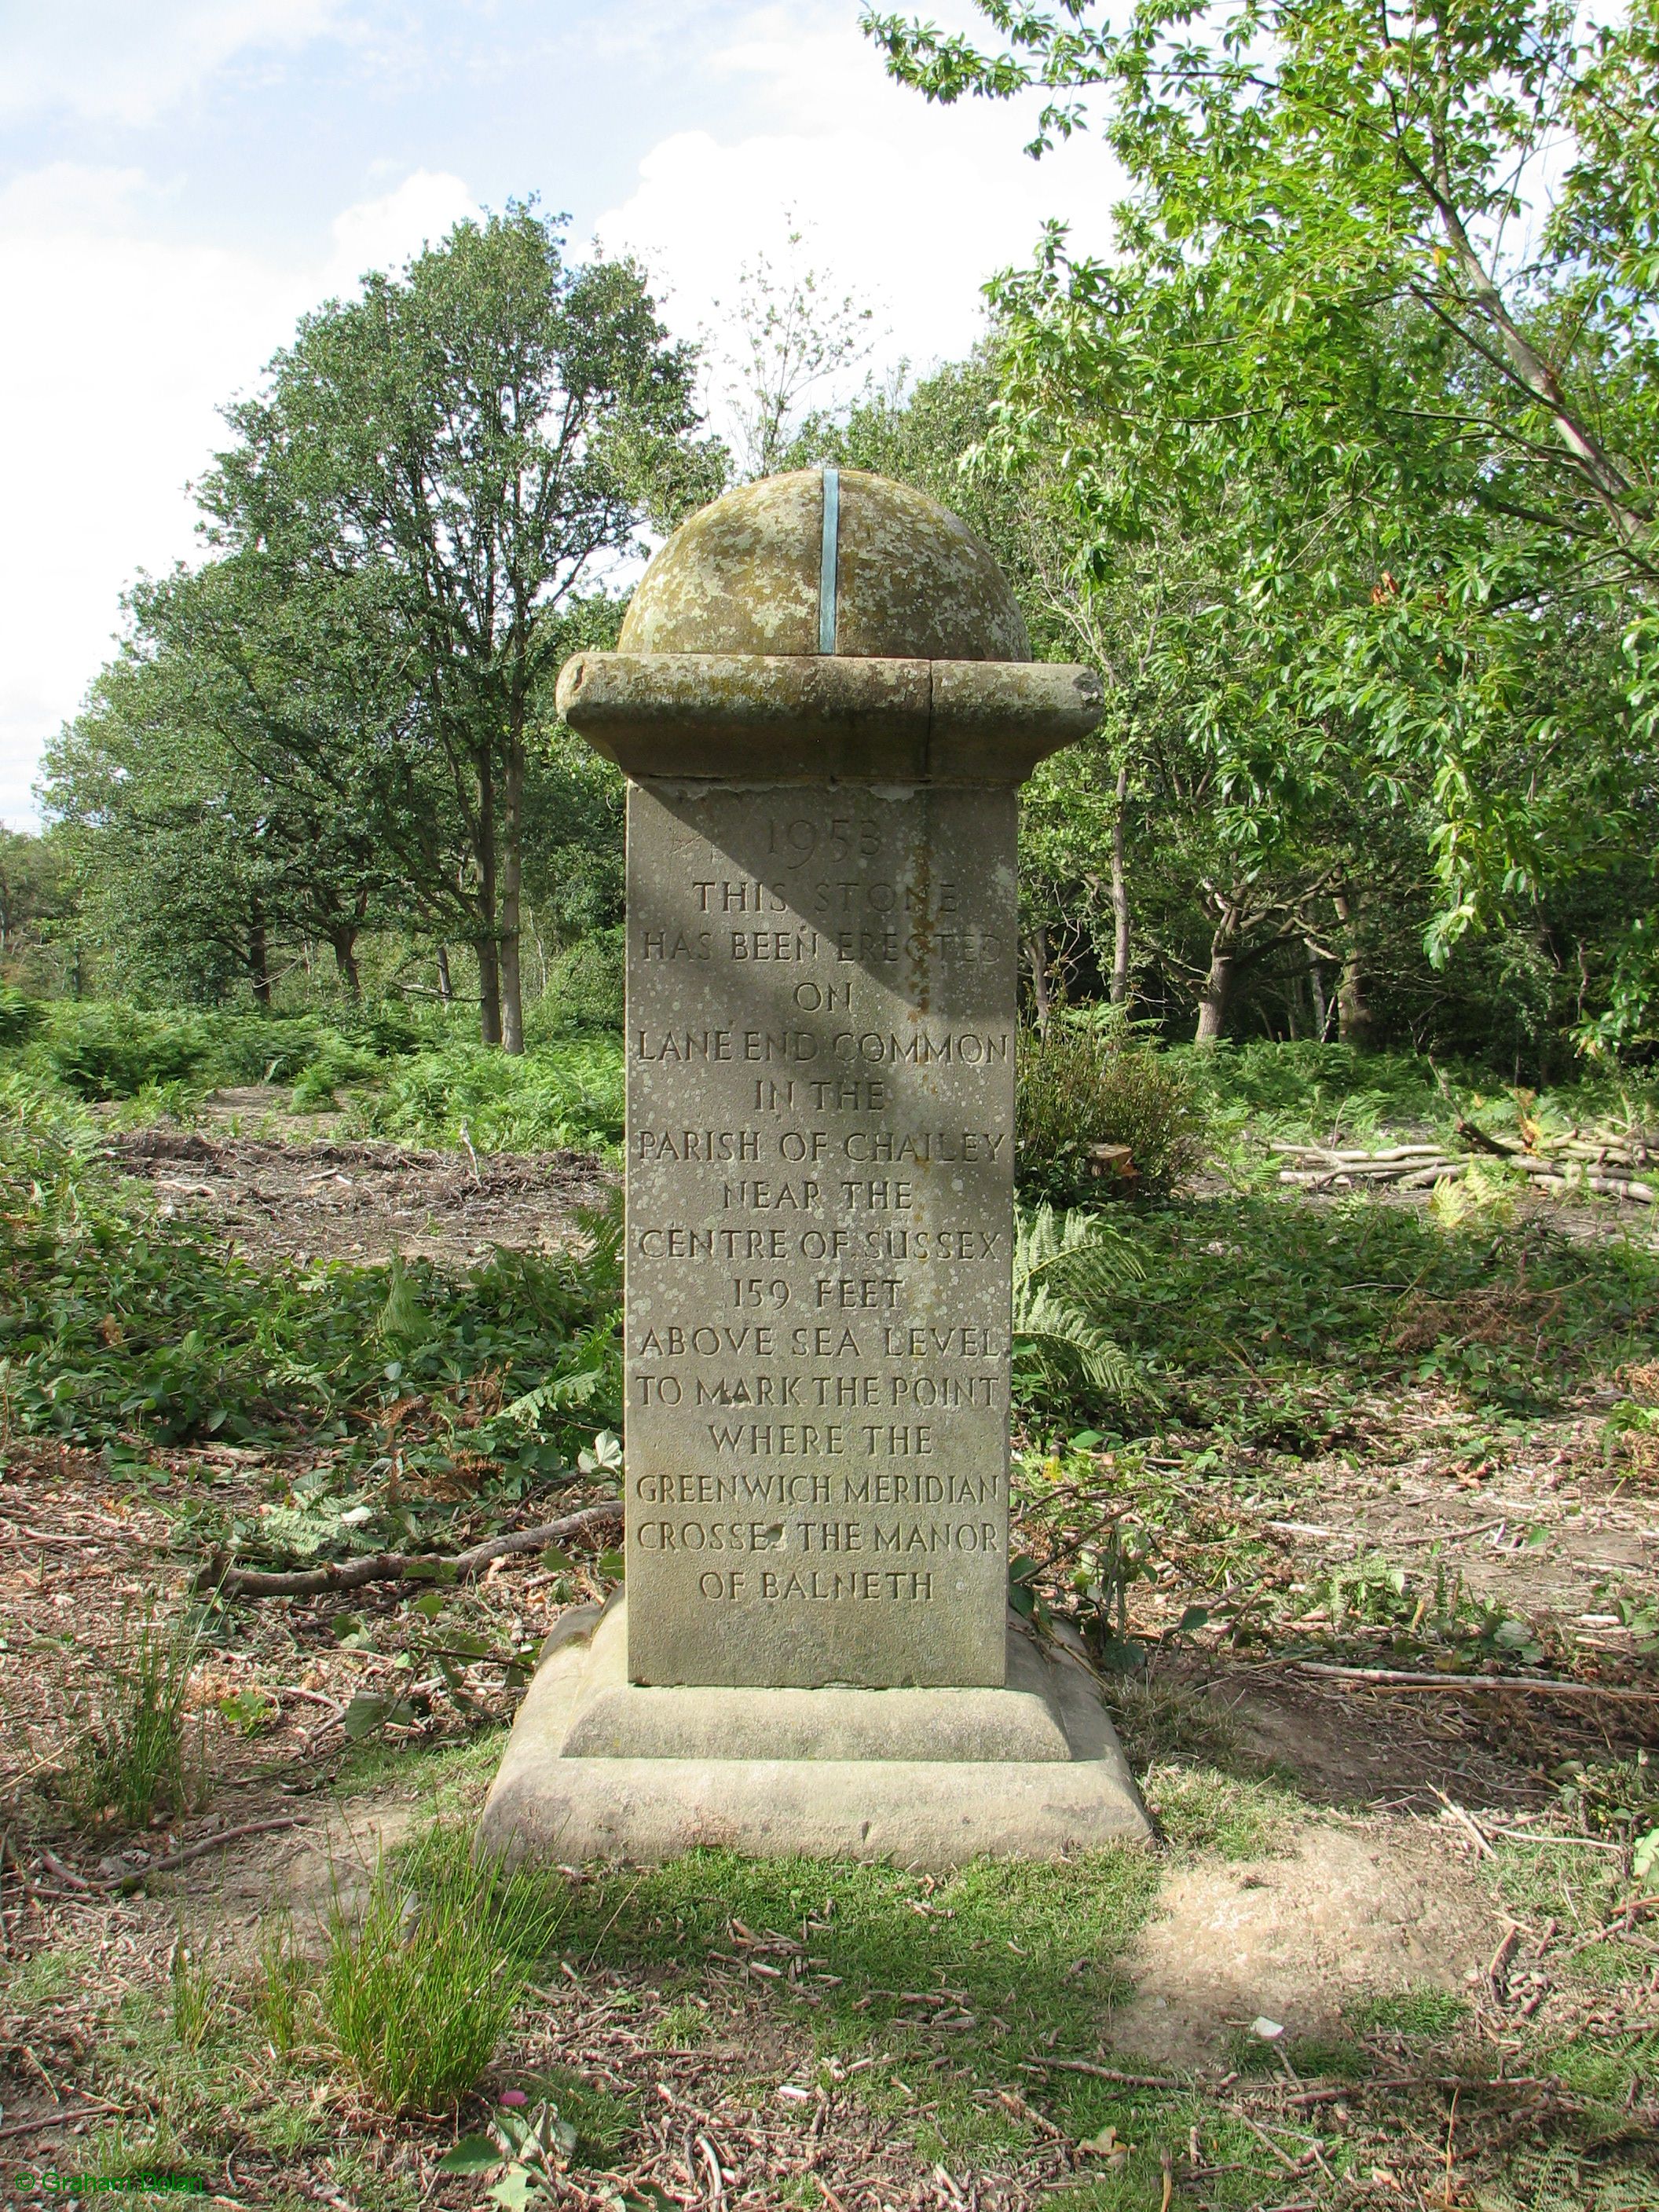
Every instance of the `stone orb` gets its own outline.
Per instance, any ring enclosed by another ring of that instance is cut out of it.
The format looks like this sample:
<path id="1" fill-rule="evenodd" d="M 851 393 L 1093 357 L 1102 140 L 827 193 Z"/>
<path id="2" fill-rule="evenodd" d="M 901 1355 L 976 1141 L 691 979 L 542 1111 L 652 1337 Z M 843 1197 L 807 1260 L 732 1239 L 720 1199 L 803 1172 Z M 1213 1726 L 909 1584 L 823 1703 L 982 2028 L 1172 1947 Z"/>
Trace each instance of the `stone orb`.
<path id="1" fill-rule="evenodd" d="M 618 639 L 621 653 L 815 656 L 818 653 L 823 474 L 812 468 L 765 478 L 730 491 L 688 520 L 653 557 L 635 593 Z M 843 657 L 1028 662 L 1031 654 L 1023 616 L 988 548 L 959 519 L 923 491 L 868 472 L 849 469 L 840 471 L 836 652 Z"/>

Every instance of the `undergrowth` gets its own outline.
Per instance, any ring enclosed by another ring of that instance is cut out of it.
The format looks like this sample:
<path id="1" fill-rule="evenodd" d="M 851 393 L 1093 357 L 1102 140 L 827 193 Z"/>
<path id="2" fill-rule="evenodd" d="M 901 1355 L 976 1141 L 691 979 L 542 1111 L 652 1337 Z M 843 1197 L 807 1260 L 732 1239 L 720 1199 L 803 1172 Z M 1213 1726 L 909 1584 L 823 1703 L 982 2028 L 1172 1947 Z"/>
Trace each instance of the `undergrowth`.
<path id="1" fill-rule="evenodd" d="M 498 1251 L 486 1264 L 455 1277 L 420 1259 L 383 1266 L 252 1264 L 206 1226 L 158 1215 L 148 1191 L 110 1172 L 96 1157 L 96 1130 L 37 1092 L 14 1087 L 0 1102 L 0 1428 L 142 1456 L 142 1446 L 204 1440 L 325 1446 L 348 1466 L 398 1465 L 403 1475 L 493 1468 L 544 1477 L 568 1469 L 580 1447 L 620 1419 L 618 1219 L 594 1218 L 586 1255 Z"/>

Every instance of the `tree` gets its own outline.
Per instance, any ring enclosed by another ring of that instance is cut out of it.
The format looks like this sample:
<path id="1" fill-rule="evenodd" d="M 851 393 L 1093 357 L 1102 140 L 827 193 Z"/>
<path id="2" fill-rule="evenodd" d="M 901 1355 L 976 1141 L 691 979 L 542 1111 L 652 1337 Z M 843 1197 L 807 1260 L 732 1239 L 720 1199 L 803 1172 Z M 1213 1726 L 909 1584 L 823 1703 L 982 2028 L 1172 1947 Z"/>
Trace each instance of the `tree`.
<path id="1" fill-rule="evenodd" d="M 1063 446 L 1083 575 L 1098 590 L 1171 535 L 1211 538 L 1234 652 L 1263 687 L 1216 722 L 1231 806 L 1241 819 L 1271 769 L 1261 738 L 1316 769 L 1342 747 L 1348 781 L 1373 805 L 1416 806 L 1442 887 L 1429 937 L 1438 958 L 1471 928 L 1532 928 L 1540 902 L 1576 877 L 1644 875 L 1653 855 L 1651 774 L 1659 670 L 1654 494 L 1659 171 L 1652 158 L 1659 68 L 1654 0 L 1638 0 L 1622 26 L 1590 33 L 1545 0 L 1376 9 L 1351 0 L 1257 0 L 1206 13 L 1148 0 L 1115 33 L 1086 0 L 1054 11 L 981 0 L 1006 45 L 1000 52 L 887 16 L 866 18 L 896 73 L 934 98 L 1003 97 L 1039 82 L 1050 95 L 1035 146 L 1085 125 L 1094 98 L 1131 184 L 1110 264 L 1075 257 L 1051 228 L 1035 270 L 1004 281 L 1004 458 Z M 1651 991 L 1651 951 L 1634 940 L 1602 986 L 1603 1030 L 1638 1034 Z"/>
<path id="2" fill-rule="evenodd" d="M 852 290 L 838 295 L 829 276 L 803 255 L 805 235 L 791 214 L 781 270 L 763 252 L 741 268 L 732 321 L 733 338 L 725 363 L 728 404 L 737 421 L 743 470 L 750 479 L 803 463 L 797 447 L 830 423 L 830 416 L 806 405 L 811 396 L 868 360 L 875 344 L 874 309 Z"/>
<path id="3" fill-rule="evenodd" d="M 70 909 L 70 892 L 65 882 L 61 854 L 46 839 L 0 827 L 0 983 L 23 980 L 38 965 L 52 932 L 52 925 L 65 919 Z"/>
<path id="4" fill-rule="evenodd" d="M 559 225 L 524 204 L 479 223 L 465 222 L 397 276 L 369 275 L 359 301 L 332 303 L 304 319 L 294 344 L 273 360 L 264 393 L 227 410 L 236 437 L 201 489 L 213 540 L 279 603 L 327 629 L 334 653 L 383 700 L 384 772 L 406 840 L 426 821 L 428 894 L 459 912 L 478 960 L 483 1037 L 523 1050 L 521 960 L 526 798 L 536 700 L 557 662 L 563 614 L 605 562 L 631 550 L 642 514 L 665 523 L 719 488 L 723 464 L 717 447 L 695 440 L 691 353 L 667 340 L 638 271 L 627 261 L 566 264 Z"/>

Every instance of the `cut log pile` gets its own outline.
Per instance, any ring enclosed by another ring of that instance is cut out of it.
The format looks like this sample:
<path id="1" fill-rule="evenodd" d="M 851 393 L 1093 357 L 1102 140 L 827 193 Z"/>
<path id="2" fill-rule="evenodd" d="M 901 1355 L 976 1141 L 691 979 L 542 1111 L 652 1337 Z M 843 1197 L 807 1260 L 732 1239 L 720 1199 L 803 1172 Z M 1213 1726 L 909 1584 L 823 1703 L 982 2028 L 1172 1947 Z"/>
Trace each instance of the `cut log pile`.
<path id="1" fill-rule="evenodd" d="M 1468 1151 L 1434 1142 L 1407 1143 L 1371 1151 L 1274 1141 L 1272 1153 L 1293 1164 L 1279 1168 L 1279 1182 L 1316 1190 L 1386 1184 L 1404 1190 L 1425 1188 L 1463 1176 L 1478 1154 L 1501 1159 L 1512 1169 L 1528 1176 L 1538 1188 L 1561 1193 L 1586 1192 L 1646 1206 L 1656 1203 L 1656 1191 L 1650 1182 L 1633 1179 L 1639 1173 L 1659 1172 L 1659 1137 L 1589 1131 L 1539 1141 L 1548 1152 L 1502 1143 L 1470 1122 L 1460 1119 L 1457 1133 Z"/>

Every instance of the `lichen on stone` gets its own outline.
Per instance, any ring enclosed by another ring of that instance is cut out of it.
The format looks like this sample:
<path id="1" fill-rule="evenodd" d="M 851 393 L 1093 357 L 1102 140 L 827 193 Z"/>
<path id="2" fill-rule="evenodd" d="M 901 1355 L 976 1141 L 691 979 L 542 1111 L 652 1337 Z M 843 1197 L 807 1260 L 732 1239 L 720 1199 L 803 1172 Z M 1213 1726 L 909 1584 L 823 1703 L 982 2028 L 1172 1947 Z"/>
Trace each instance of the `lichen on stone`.
<path id="1" fill-rule="evenodd" d="M 686 653 L 810 656 L 817 655 L 823 498 L 822 471 L 811 469 L 766 478 L 729 492 L 689 520 L 656 555 L 634 595 L 618 642 L 624 653 Z M 1030 647 L 1021 612 L 988 548 L 958 519 L 926 493 L 864 471 L 841 471 L 836 654 L 851 657 L 990 661 L 1029 661 Z"/>

